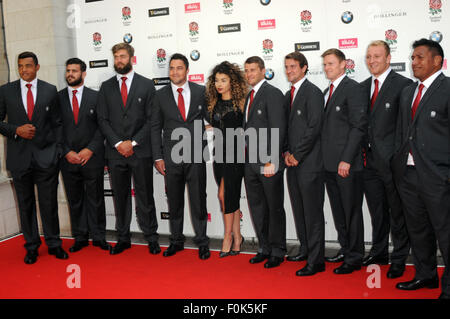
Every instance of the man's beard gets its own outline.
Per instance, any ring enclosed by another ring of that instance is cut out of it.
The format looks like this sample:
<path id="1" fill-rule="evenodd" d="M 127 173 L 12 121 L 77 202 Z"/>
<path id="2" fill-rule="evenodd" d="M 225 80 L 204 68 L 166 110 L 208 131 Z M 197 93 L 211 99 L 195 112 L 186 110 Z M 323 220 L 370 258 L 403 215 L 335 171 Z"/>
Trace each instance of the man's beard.
<path id="1" fill-rule="evenodd" d="M 80 85 L 82 82 L 83 81 L 81 75 L 80 77 L 75 79 L 71 82 L 66 78 L 66 81 L 68 85 L 73 87 L 76 86 Z"/>
<path id="2" fill-rule="evenodd" d="M 132 65 L 130 60 L 125 66 L 121 68 L 115 65 L 114 66 L 115 71 L 120 74 L 125 74 L 129 73 L 132 69 Z"/>

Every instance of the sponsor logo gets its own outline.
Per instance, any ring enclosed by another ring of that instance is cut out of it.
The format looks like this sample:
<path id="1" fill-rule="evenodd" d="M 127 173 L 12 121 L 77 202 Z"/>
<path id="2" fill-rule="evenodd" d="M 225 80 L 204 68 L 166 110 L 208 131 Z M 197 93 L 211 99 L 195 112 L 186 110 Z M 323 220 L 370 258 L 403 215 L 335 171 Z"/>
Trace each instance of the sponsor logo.
<path id="1" fill-rule="evenodd" d="M 160 213 L 161 215 L 161 220 L 168 220 L 170 219 L 170 215 L 169 212 L 162 212 Z"/>
<path id="2" fill-rule="evenodd" d="M 217 57 L 229 57 L 240 56 L 244 56 L 244 51 L 226 51 L 222 52 L 218 52 L 217 54 Z"/>
<path id="3" fill-rule="evenodd" d="M 193 75 L 189 75 L 189 81 L 197 83 L 204 83 L 204 74 L 191 74 Z"/>
<path id="4" fill-rule="evenodd" d="M 196 61 L 200 59 L 200 52 L 197 50 L 193 50 L 192 52 L 191 50 L 190 56 L 191 60 Z"/>
<path id="5" fill-rule="evenodd" d="M 102 38 L 101 34 L 97 32 L 96 31 L 93 35 L 93 42 L 94 46 L 98 46 L 101 45 L 102 41 L 101 43 Z"/>
<path id="6" fill-rule="evenodd" d="M 258 23 L 258 28 L 259 30 L 274 29 L 276 28 L 276 23 L 275 19 L 268 19 L 266 20 L 259 20 Z"/>
<path id="7" fill-rule="evenodd" d="M 211 213 L 208 212 L 207 214 L 208 222 L 211 222 Z"/>
<path id="8" fill-rule="evenodd" d="M 199 33 L 199 27 L 197 22 L 193 22 L 189 23 L 189 33 L 191 37 L 197 36 Z"/>
<path id="9" fill-rule="evenodd" d="M 385 31 L 385 39 L 389 46 L 393 46 L 392 45 L 397 43 L 397 40 L 398 36 L 396 31 L 392 29 L 388 29 L 390 30 Z"/>
<path id="10" fill-rule="evenodd" d="M 390 66 L 394 71 L 401 72 L 406 70 L 406 64 L 405 62 L 402 62 L 398 63 L 391 63 Z"/>
<path id="11" fill-rule="evenodd" d="M 375 20 L 375 19 L 394 18 L 405 17 L 407 16 L 407 12 L 403 11 L 390 11 L 392 12 L 385 11 L 387 12 L 380 12 L 373 15 L 373 19 Z"/>
<path id="12" fill-rule="evenodd" d="M 133 39 L 132 35 L 130 34 L 132 33 L 126 33 L 123 37 L 123 42 L 126 43 L 131 43 Z"/>
<path id="13" fill-rule="evenodd" d="M 309 51 L 320 50 L 320 42 L 307 42 L 305 43 L 296 43 L 295 46 L 295 51 Z"/>
<path id="14" fill-rule="evenodd" d="M 443 64 L 442 70 L 443 68 L 443 70 L 447 70 L 447 59 L 444 59 Z"/>
<path id="15" fill-rule="evenodd" d="M 273 41 L 269 39 L 265 39 L 263 42 L 263 53 L 267 55 L 273 52 Z"/>
<path id="16" fill-rule="evenodd" d="M 341 21 L 346 24 L 348 24 L 352 22 L 354 17 L 352 13 L 353 12 L 347 11 L 343 13 L 342 13 L 341 17 Z"/>
<path id="17" fill-rule="evenodd" d="M 156 54 L 157 58 L 158 65 L 159 64 L 166 62 L 166 51 L 164 49 L 160 48 L 161 49 L 158 49 Z"/>
<path id="18" fill-rule="evenodd" d="M 271 1 L 272 0 L 260 0 L 260 3 L 265 6 L 269 5 Z"/>
<path id="19" fill-rule="evenodd" d="M 265 79 L 270 81 L 271 80 L 274 78 L 275 74 L 273 70 L 269 68 L 267 68 L 265 74 Z"/>
<path id="20" fill-rule="evenodd" d="M 350 59 L 345 59 L 346 65 L 345 69 L 346 75 L 350 75 L 354 73 L 355 71 L 355 64 L 354 60 Z"/>
<path id="21" fill-rule="evenodd" d="M 200 12 L 200 2 L 197 3 L 185 4 L 185 13 L 189 13 Z"/>
<path id="22" fill-rule="evenodd" d="M 147 37 L 148 39 L 152 40 L 156 39 L 171 38 L 173 37 L 173 34 L 171 33 L 166 33 L 164 34 L 158 33 L 154 34 L 152 34 Z"/>
<path id="23" fill-rule="evenodd" d="M 233 0 L 223 0 L 224 15 L 225 14 L 227 14 L 228 15 L 233 13 Z"/>
<path id="24" fill-rule="evenodd" d="M 170 14 L 169 9 L 169 7 L 165 7 L 163 8 L 149 9 L 149 17 L 154 17 L 168 15 Z"/>
<path id="25" fill-rule="evenodd" d="M 429 39 L 438 43 L 440 43 L 442 41 L 443 37 L 442 33 L 439 31 L 434 31 L 430 34 Z"/>
<path id="26" fill-rule="evenodd" d="M 88 24 L 99 23 L 107 22 L 107 18 L 101 17 L 94 17 L 96 18 L 91 18 L 85 21 L 84 20 L 84 24 Z"/>
<path id="27" fill-rule="evenodd" d="M 240 32 L 241 30 L 241 24 L 239 23 L 234 23 L 236 24 L 219 25 L 218 28 L 218 33 L 225 33 L 236 32 Z"/>
<path id="28" fill-rule="evenodd" d="M 339 49 L 343 49 L 356 48 L 358 47 L 358 39 L 356 38 L 350 38 L 346 39 L 339 39 Z"/>
<path id="29" fill-rule="evenodd" d="M 106 60 L 97 60 L 89 61 L 89 67 L 92 68 L 97 68 L 108 67 L 108 60 L 104 59 Z"/>
<path id="30" fill-rule="evenodd" d="M 153 82 L 155 86 L 161 86 L 165 85 L 170 84 L 170 78 L 168 77 L 163 77 L 161 78 L 153 78 Z"/>
<path id="31" fill-rule="evenodd" d="M 125 21 L 131 19 L 131 9 L 128 7 L 123 7 L 122 10 L 122 19 Z"/>
<path id="32" fill-rule="evenodd" d="M 442 4 L 441 0 L 429 0 L 429 13 L 432 15 L 438 15 L 442 13 L 441 7 L 442 9 Z"/>
<path id="33" fill-rule="evenodd" d="M 301 23 L 301 30 L 304 32 L 310 32 L 312 28 L 311 23 L 312 25 L 312 15 L 310 11 L 306 10 L 305 10 L 300 13 Z"/>

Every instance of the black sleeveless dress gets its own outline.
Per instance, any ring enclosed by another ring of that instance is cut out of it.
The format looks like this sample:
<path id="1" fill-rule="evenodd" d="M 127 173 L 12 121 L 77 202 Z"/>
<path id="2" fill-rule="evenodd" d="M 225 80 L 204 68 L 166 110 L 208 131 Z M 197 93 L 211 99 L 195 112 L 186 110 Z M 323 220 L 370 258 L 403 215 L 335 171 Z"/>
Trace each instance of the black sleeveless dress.
<path id="1" fill-rule="evenodd" d="M 227 159 L 226 145 L 232 141 L 227 141 L 226 132 L 227 128 L 233 129 L 242 128 L 243 120 L 243 114 L 240 109 L 234 110 L 231 100 L 223 100 L 219 99 L 210 116 L 210 123 L 213 127 L 222 131 L 223 141 L 223 155 L 222 159 L 217 155 L 216 148 L 220 145 L 215 138 L 214 143 L 214 153 L 213 171 L 216 182 L 219 187 L 223 177 L 224 182 L 224 214 L 232 213 L 239 209 L 240 205 L 241 187 L 244 171 L 244 163 L 238 163 L 238 146 L 243 144 L 243 136 L 239 134 L 234 136 L 234 155 L 232 159 Z"/>

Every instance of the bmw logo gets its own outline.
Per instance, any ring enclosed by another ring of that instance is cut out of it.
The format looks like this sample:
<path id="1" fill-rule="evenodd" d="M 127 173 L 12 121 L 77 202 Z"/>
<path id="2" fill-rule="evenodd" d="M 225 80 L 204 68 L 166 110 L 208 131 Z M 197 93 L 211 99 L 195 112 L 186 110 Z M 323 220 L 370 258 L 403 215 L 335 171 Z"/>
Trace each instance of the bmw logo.
<path id="1" fill-rule="evenodd" d="M 275 75 L 273 70 L 271 69 L 266 69 L 265 78 L 267 80 L 271 80 L 274 78 L 274 74 Z"/>
<path id="2" fill-rule="evenodd" d="M 260 0 L 260 3 L 265 6 L 270 4 L 271 0 Z"/>
<path id="3" fill-rule="evenodd" d="M 353 16 L 352 12 L 348 11 L 345 12 L 341 15 L 341 19 L 343 23 L 348 24 L 352 22 L 353 20 Z"/>
<path id="4" fill-rule="evenodd" d="M 200 56 L 200 52 L 197 50 L 193 50 L 190 55 L 190 58 L 194 61 L 195 61 L 199 60 Z"/>
<path id="5" fill-rule="evenodd" d="M 430 34 L 429 39 L 438 43 L 440 43 L 442 41 L 443 37 L 442 33 L 438 31 L 435 31 Z"/>
<path id="6" fill-rule="evenodd" d="M 123 38 L 123 42 L 126 43 L 131 43 L 133 39 L 132 35 L 130 33 L 126 33 Z"/>

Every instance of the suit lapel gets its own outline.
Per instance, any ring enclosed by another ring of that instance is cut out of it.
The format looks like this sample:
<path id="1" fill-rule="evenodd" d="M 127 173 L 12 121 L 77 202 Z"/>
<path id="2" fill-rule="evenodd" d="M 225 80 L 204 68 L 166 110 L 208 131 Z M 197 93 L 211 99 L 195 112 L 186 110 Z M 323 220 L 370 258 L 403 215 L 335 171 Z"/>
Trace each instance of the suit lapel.
<path id="1" fill-rule="evenodd" d="M 69 91 L 66 87 L 64 94 L 63 95 L 64 99 L 63 104 L 66 110 L 66 111 L 70 116 L 72 120 L 72 122 L 75 126 L 75 122 L 74 120 L 72 106 L 70 100 Z M 83 95 L 84 97 L 84 94 Z"/>
<path id="2" fill-rule="evenodd" d="M 441 73 L 433 82 L 430 87 L 429 87 L 425 93 L 425 94 L 421 99 L 415 114 L 412 124 L 414 125 L 423 108 L 423 105 L 425 105 L 430 97 L 431 97 L 436 89 L 440 86 L 443 79 L 444 79 L 444 75 Z"/>
<path id="3" fill-rule="evenodd" d="M 132 102 L 136 91 L 139 84 L 139 75 L 136 73 L 134 73 L 134 74 L 130 89 L 129 88 L 126 105 L 124 111 L 127 112 L 127 111 L 133 104 Z"/>
<path id="4" fill-rule="evenodd" d="M 81 123 L 79 122 L 82 122 L 82 118 L 87 111 L 88 107 L 89 95 L 90 94 L 89 90 L 85 87 L 84 86 L 82 97 L 79 108 L 78 123 L 77 125 Z"/>
<path id="5" fill-rule="evenodd" d="M 21 88 L 20 84 L 20 80 L 17 80 L 16 85 L 17 83 L 16 90 L 17 95 L 19 112 L 23 114 L 23 117 L 27 120 L 25 121 L 29 121 L 27 114 L 25 110 L 25 107 L 23 103 L 22 96 Z"/>
<path id="6" fill-rule="evenodd" d="M 39 112 L 42 107 L 41 107 L 40 103 L 41 97 L 44 93 L 42 86 L 42 82 L 38 79 L 37 86 L 37 93 L 36 100 L 33 111 L 32 120 L 35 118 L 37 112 Z M 47 107 L 46 105 L 45 107 Z"/>
<path id="7" fill-rule="evenodd" d="M 294 112 L 293 112 L 297 105 L 300 101 L 301 97 L 301 94 L 303 94 L 303 91 L 307 85 L 307 79 L 305 79 L 305 80 L 299 88 L 297 93 L 292 103 L 292 107 L 290 107 L 289 120 L 289 121 L 292 119 Z M 290 101 L 290 93 L 289 91 L 288 95 L 289 103 Z"/>
<path id="8" fill-rule="evenodd" d="M 181 116 L 181 112 L 179 110 L 177 103 L 173 94 L 171 83 L 166 86 L 165 92 L 166 96 L 166 101 L 170 102 L 169 103 L 169 107 L 173 109 L 173 111 Z"/>
<path id="9" fill-rule="evenodd" d="M 343 91 L 348 79 L 346 75 L 339 84 L 337 88 L 332 93 L 331 97 L 325 109 L 325 114 L 329 113 L 330 108 L 331 107 L 329 106 L 334 104 L 336 99 Z"/>
<path id="10" fill-rule="evenodd" d="M 250 110 L 248 115 L 248 119 L 249 121 L 252 116 L 252 115 L 255 111 L 254 112 L 256 104 L 259 100 L 261 95 L 262 95 L 264 89 L 267 84 L 267 82 L 263 82 L 263 83 L 254 96 L 252 104 L 250 108 Z"/>
<path id="11" fill-rule="evenodd" d="M 372 112 L 375 112 L 379 105 L 382 104 L 384 98 L 387 93 L 385 92 L 389 92 L 391 86 L 393 81 L 394 74 L 393 72 L 395 71 L 390 71 L 390 72 L 386 78 L 381 88 L 375 101 L 374 106 Z"/>
<path id="12" fill-rule="evenodd" d="M 197 106 L 195 102 L 195 98 L 197 97 L 196 91 L 196 89 L 189 81 L 188 83 L 190 90 L 190 102 L 189 109 L 188 113 L 186 117 L 186 121 L 188 121 L 190 117 L 193 114 L 194 110 L 195 112 L 194 107 L 198 107 Z"/>

